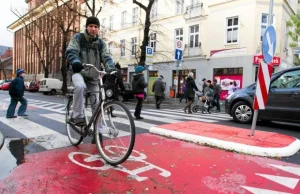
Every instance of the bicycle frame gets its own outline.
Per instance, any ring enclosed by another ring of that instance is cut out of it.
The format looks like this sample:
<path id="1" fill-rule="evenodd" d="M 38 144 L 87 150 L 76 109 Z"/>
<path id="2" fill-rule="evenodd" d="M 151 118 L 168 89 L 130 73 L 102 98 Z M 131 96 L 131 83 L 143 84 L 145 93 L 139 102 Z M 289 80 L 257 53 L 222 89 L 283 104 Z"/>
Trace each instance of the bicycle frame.
<path id="1" fill-rule="evenodd" d="M 101 110 L 101 114 L 104 115 L 104 105 L 106 98 L 105 91 L 103 83 L 103 81 L 102 77 L 106 74 L 108 74 L 104 71 L 101 71 L 97 69 L 94 65 L 90 64 L 84 64 L 84 66 L 88 67 L 93 68 L 99 73 L 100 87 L 100 92 L 101 98 L 98 99 L 101 99 L 94 113 L 93 113 L 91 118 L 89 122 L 88 122 L 86 117 L 85 117 L 87 125 L 88 126 L 85 126 L 83 134 L 81 131 L 77 130 L 77 126 L 71 123 L 70 123 L 71 125 L 75 130 L 77 132 L 83 136 L 86 137 L 90 131 L 91 125 L 92 125 L 94 121 L 96 116 L 100 114 L 99 113 Z M 106 122 L 103 118 L 104 125 L 107 126 Z M 117 72 L 118 71 L 114 71 L 109 74 L 113 74 Z M 86 115 L 85 108 L 84 110 L 84 114 Z"/>

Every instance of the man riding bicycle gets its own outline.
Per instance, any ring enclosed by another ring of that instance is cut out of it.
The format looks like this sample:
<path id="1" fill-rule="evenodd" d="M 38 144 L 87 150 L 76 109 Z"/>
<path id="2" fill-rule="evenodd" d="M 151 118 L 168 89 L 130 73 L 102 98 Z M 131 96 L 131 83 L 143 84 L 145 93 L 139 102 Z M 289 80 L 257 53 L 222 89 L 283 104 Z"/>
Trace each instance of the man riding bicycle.
<path id="1" fill-rule="evenodd" d="M 84 93 L 86 89 L 90 91 L 94 95 L 91 95 L 90 99 L 92 106 L 92 110 L 93 114 L 96 109 L 99 102 L 99 93 L 93 93 L 100 90 L 99 85 L 99 73 L 92 68 L 87 70 L 83 68 L 83 63 L 92 64 L 99 69 L 105 69 L 105 71 L 114 70 L 115 66 L 113 60 L 110 55 L 104 41 L 98 37 L 100 23 L 97 17 L 90 16 L 86 21 L 86 30 L 82 33 L 76 33 L 70 41 L 66 51 L 66 55 L 67 59 L 71 65 L 73 72 L 72 80 L 75 87 L 73 98 L 73 114 L 71 120 L 75 125 L 82 126 L 86 125 L 84 115 Z M 101 65 L 104 64 L 104 67 Z"/>

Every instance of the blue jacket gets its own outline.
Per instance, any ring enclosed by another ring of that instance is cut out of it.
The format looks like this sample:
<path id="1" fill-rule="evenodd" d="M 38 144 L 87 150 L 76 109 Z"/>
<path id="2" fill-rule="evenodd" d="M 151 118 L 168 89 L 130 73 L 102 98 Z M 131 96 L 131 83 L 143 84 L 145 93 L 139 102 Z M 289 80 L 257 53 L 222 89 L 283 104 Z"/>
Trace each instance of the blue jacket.
<path id="1" fill-rule="evenodd" d="M 23 97 L 24 95 L 25 87 L 24 83 L 24 79 L 22 77 L 18 76 L 11 82 L 10 86 L 9 91 L 10 96 L 15 97 Z"/>

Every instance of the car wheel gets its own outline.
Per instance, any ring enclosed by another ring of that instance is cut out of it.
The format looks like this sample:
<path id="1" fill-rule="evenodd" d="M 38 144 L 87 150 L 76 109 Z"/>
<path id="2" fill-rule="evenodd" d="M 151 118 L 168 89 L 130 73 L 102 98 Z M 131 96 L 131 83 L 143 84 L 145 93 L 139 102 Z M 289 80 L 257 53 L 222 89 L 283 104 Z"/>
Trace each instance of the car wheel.
<path id="1" fill-rule="evenodd" d="M 244 101 L 240 101 L 240 102 L 235 103 L 232 109 L 232 115 L 234 120 L 239 123 L 251 123 L 253 116 L 253 111 L 251 107 L 248 103 Z"/>
<path id="2" fill-rule="evenodd" d="M 51 95 L 56 95 L 56 90 L 52 89 L 51 91 Z"/>

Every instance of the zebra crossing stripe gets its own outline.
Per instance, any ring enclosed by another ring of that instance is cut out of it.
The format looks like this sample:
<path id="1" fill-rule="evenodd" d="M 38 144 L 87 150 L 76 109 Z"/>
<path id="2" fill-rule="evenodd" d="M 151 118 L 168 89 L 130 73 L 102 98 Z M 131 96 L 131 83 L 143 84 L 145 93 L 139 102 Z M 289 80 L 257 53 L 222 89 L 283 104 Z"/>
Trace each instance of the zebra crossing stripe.
<path id="1" fill-rule="evenodd" d="M 41 146 L 47 149 L 52 149 L 69 146 L 70 144 L 68 139 L 67 136 L 41 125 L 24 118 L 20 117 L 13 119 L 7 119 L 4 117 L 0 117 L 0 121 L 4 124 L 8 126 L 21 133 L 28 138 L 33 138 L 32 141 Z"/>
<path id="2" fill-rule="evenodd" d="M 146 110 L 148 111 L 157 113 L 156 112 L 167 114 L 170 115 L 174 116 L 172 115 L 184 116 L 182 117 L 186 116 L 187 119 L 192 120 L 194 120 L 191 118 L 199 118 L 199 117 L 203 119 L 204 122 L 208 122 L 206 120 L 206 118 L 208 119 L 217 120 L 221 120 L 226 121 L 230 119 L 226 118 L 220 118 L 212 115 L 212 116 L 201 114 L 197 115 L 193 114 L 188 114 L 188 115 L 184 113 L 172 112 L 172 114 L 170 114 L 170 111 L 160 110 Z"/>
<path id="3" fill-rule="evenodd" d="M 197 113 L 194 113 L 194 115 L 209 117 L 213 118 L 211 119 L 218 117 L 218 118 L 231 119 L 231 116 L 229 115 L 224 114 L 226 113 L 219 113 L 221 114 L 216 113 L 208 114 L 203 115 L 201 112 L 201 111 Z M 163 109 L 163 111 L 167 111 L 172 112 L 182 113 L 183 111 L 182 109 L 178 110 L 179 109 L 174 110 L 170 109 Z"/>

